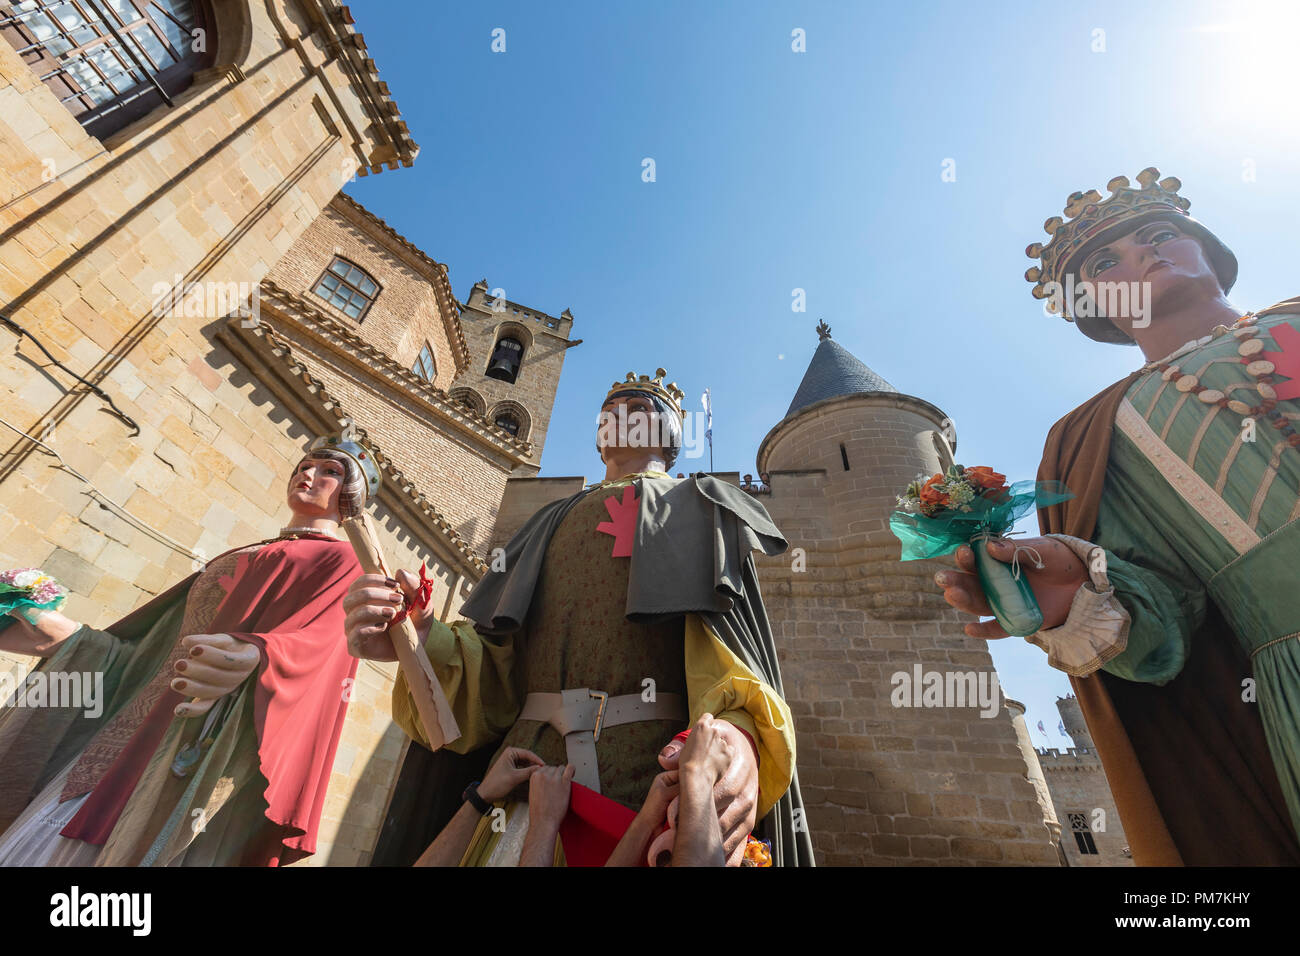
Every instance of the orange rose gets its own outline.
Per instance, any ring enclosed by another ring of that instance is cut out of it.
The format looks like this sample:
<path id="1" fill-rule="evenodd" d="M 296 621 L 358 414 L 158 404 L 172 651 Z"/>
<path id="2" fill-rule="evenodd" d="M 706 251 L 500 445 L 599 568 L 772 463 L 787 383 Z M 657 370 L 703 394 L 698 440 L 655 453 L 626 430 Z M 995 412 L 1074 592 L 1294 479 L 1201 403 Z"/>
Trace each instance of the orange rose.
<path id="1" fill-rule="evenodd" d="M 1005 486 L 1006 476 L 995 472 L 988 466 L 975 466 L 964 469 L 964 475 L 977 490 L 996 490 Z"/>
<path id="2" fill-rule="evenodd" d="M 919 499 L 924 503 L 934 505 L 948 504 L 948 498 L 946 491 L 936 487 L 944 481 L 943 475 L 936 474 L 927 480 L 920 490 Z"/>

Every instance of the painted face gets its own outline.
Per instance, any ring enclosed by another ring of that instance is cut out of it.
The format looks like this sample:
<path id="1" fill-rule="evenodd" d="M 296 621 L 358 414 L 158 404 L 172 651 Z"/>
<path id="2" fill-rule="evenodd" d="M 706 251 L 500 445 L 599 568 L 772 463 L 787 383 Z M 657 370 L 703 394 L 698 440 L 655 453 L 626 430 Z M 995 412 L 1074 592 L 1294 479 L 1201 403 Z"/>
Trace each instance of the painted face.
<path id="1" fill-rule="evenodd" d="M 338 520 L 338 499 L 347 475 L 343 463 L 329 459 L 305 457 L 300 462 L 290 478 L 287 497 L 288 505 L 297 518 L 329 517 Z"/>
<path id="2" fill-rule="evenodd" d="M 1096 284 L 1122 284 L 1132 289 L 1141 283 L 1143 293 L 1140 301 L 1155 302 L 1171 289 L 1190 280 L 1218 280 L 1201 241 L 1172 221 L 1158 220 L 1146 224 L 1089 252 L 1081 263 L 1078 278 Z M 1106 314 L 1105 302 L 1130 301 L 1128 297 L 1120 299 L 1099 292 L 1095 297 L 1099 313 Z M 1127 319 L 1128 315 L 1109 315 L 1113 319 Z"/>
<path id="3" fill-rule="evenodd" d="M 597 447 L 604 461 L 612 450 L 623 448 L 663 452 L 662 428 L 657 410 L 650 399 L 638 396 L 617 396 L 608 400 L 602 407 L 598 422 Z"/>

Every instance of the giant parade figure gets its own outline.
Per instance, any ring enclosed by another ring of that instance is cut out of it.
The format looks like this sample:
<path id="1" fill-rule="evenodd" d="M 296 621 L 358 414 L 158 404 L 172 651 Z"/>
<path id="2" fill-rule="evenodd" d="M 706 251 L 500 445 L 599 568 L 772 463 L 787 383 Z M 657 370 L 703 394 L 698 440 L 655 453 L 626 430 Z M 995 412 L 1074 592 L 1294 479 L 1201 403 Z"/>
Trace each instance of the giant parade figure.
<path id="1" fill-rule="evenodd" d="M 1016 543 L 1041 553 L 1041 569 L 1021 564 L 1043 611 L 1044 627 L 1028 639 L 1048 652 L 1050 664 L 1070 675 L 1138 865 L 1300 864 L 1300 472 L 1300 298 L 1248 313 L 1226 300 L 1238 272 L 1237 259 L 1222 241 L 1189 214 L 1179 181 L 1147 168 L 1134 186 L 1122 175 L 1110 181 L 1104 201 L 1096 190 L 1070 195 L 1064 214 L 1044 223 L 1051 240 L 1026 249 L 1040 263 L 1025 273 L 1049 311 L 1060 312 L 1092 340 L 1138 346 L 1147 362 L 1058 421 L 1048 434 L 1038 478 L 1063 481 L 1075 497 L 1039 512 L 1044 537 Z M 957 554 L 959 568 L 935 575 L 950 605 L 970 613 L 990 614 L 969 547 Z M 966 626 L 967 634 L 988 639 L 1006 636 L 995 620 Z M 1014 546 L 989 543 L 990 555 L 1009 562 Z"/>
<path id="2" fill-rule="evenodd" d="M 352 547 L 338 536 L 339 519 L 359 514 L 380 486 L 379 472 L 365 447 L 337 434 L 316 440 L 287 481 L 287 502 L 293 518 L 277 537 L 227 552 L 122 620 L 100 631 L 30 601 L 10 609 L 10 625 L 0 632 L 0 648 L 41 658 L 40 674 L 104 674 L 103 712 L 93 717 L 74 706 L 10 707 L 0 716 L 0 865 L 284 865 L 315 853 L 317 831 L 357 662 L 345 648 L 341 598 L 360 569 Z"/>
<path id="3" fill-rule="evenodd" d="M 488 746 L 525 749 L 549 764 L 574 767 L 573 792 L 556 855 L 569 866 L 606 863 L 660 773 L 678 767 L 683 731 L 707 714 L 716 715 L 716 732 L 729 738 L 730 762 L 713 790 L 727 863 L 740 864 L 751 835 L 769 841 L 776 865 L 812 865 L 812 851 L 795 773 L 794 731 L 751 553 L 780 554 L 787 544 L 762 506 L 751 495 L 707 475 L 675 480 L 667 474 L 682 446 L 682 393 L 660 368 L 654 377 L 630 373 L 610 389 L 603 404 L 596 446 L 606 467 L 606 479 L 543 507 L 516 533 L 460 611 L 464 619 L 448 626 L 412 607 L 420 638 L 463 735 L 448 746 L 458 754 Z M 360 657 L 394 659 L 387 627 L 415 589 L 414 576 L 402 571 L 400 581 L 371 574 L 357 579 L 345 600 L 349 646 Z M 529 819 L 525 786 L 495 809 L 470 786 L 463 796 L 483 813 L 462 865 L 511 865 L 519 861 Z M 414 740 L 428 746 L 400 675 L 393 690 L 393 716 Z"/>

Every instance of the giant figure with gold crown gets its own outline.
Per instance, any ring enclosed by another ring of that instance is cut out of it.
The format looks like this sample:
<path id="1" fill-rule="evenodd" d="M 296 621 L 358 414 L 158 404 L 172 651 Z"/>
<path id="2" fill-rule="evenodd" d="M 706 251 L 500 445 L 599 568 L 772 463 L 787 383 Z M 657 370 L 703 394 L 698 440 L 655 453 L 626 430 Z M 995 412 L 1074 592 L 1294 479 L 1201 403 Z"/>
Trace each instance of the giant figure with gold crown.
<path id="1" fill-rule="evenodd" d="M 548 764 L 575 767 L 569 811 L 561 828 L 557 863 L 597 866 L 607 861 L 656 777 L 679 762 L 682 732 L 706 713 L 717 715 L 719 731 L 732 737 L 731 764 L 714 791 L 726 861 L 738 866 L 752 838 L 768 841 L 776 865 L 812 865 L 812 851 L 795 776 L 794 731 L 751 553 L 780 554 L 787 544 L 760 503 L 737 488 L 707 475 L 673 479 L 667 474 L 682 446 L 682 393 L 661 368 L 652 376 L 631 374 L 608 390 L 596 444 L 606 468 L 606 479 L 543 507 L 516 533 L 449 627 L 427 615 L 415 620 L 424 646 L 463 735 L 448 746 L 459 754 L 486 747 L 528 749 Z M 355 581 L 346 600 L 349 645 L 359 657 L 393 659 L 387 628 L 404 597 L 391 580 L 369 574 Z M 461 861 L 463 865 L 514 865 L 525 844 L 529 813 L 521 797 L 491 808 L 470 786 L 463 798 L 484 813 Z M 393 691 L 394 718 L 418 742 L 427 746 L 403 677 Z M 414 580 L 404 572 L 401 588 L 411 594 Z"/>
<path id="2" fill-rule="evenodd" d="M 8 626 L 0 630 L 0 648 L 41 658 L 40 674 L 104 674 L 104 698 L 96 715 L 71 706 L 13 707 L 0 714 L 0 866 L 165 865 L 283 865 L 312 854 L 357 663 L 345 647 L 341 598 L 360 569 L 353 548 L 337 534 L 340 519 L 358 515 L 380 486 L 380 474 L 368 449 L 349 437 L 335 434 L 316 440 L 287 479 L 286 498 L 293 520 L 276 537 L 219 554 L 193 575 L 103 631 L 71 620 L 58 611 L 52 586 L 23 598 L 7 592 Z"/>
<path id="3" fill-rule="evenodd" d="M 1071 195 L 1063 213 L 1044 223 L 1051 240 L 1026 249 L 1040 263 L 1026 273 L 1037 297 L 1096 341 L 1139 346 L 1146 363 L 1058 421 L 1048 434 L 1038 478 L 1064 481 L 1075 497 L 1039 512 L 1044 537 L 1019 543 L 1039 550 L 1043 567 L 1025 572 L 1043 611 L 1045 627 L 1027 639 L 1047 651 L 1051 665 L 1069 674 L 1112 790 L 1137 865 L 1300 864 L 1300 431 L 1300 298 L 1255 311 L 1241 311 L 1227 300 L 1239 267 L 1228 246 L 1188 213 L 1180 182 L 1148 167 L 1133 186 L 1122 175 L 1110 181 L 1106 200 L 1095 190 Z M 950 604 L 969 613 L 989 614 L 968 548 L 957 552 L 960 569 L 935 575 Z M 966 626 L 972 637 L 1005 637 L 996 620 Z M 989 554 L 1010 561 L 1013 546 L 989 544 Z"/>

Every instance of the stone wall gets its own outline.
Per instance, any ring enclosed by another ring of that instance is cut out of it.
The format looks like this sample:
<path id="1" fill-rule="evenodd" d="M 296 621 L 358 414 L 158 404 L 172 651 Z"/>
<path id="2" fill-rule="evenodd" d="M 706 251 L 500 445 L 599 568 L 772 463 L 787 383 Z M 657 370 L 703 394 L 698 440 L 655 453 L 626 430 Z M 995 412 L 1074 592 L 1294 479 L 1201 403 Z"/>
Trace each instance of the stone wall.
<path id="1" fill-rule="evenodd" d="M 372 253 L 363 230 L 351 230 L 325 208 L 361 163 L 390 161 L 392 147 L 371 139 L 379 127 L 360 97 L 371 81 L 337 59 L 354 49 L 325 36 L 317 4 L 224 4 L 217 64 L 176 99 L 102 142 L 87 135 L 6 42 L 0 45 L 0 302 L 9 315 L 75 372 L 99 385 L 134 427 L 45 357 L 30 341 L 0 327 L 0 417 L 10 426 L 0 447 L 0 567 L 43 566 L 69 587 L 68 615 L 104 627 L 196 570 L 205 557 L 273 535 L 290 518 L 284 499 L 289 470 L 320 429 L 320 421 L 267 386 L 269 369 L 242 361 L 218 338 L 235 308 L 310 228 L 326 265 L 336 245 L 361 258 Z M 388 716 L 393 665 L 362 664 L 358 671 L 321 830 L 321 851 L 309 864 L 366 862 L 406 740 Z M 407 367 L 424 337 L 437 344 L 440 376 L 455 374 L 443 322 L 412 274 L 390 276 L 394 315 L 409 308 L 417 321 L 400 335 L 382 310 L 368 330 Z M 437 578 L 434 599 L 443 608 L 461 576 L 422 544 L 429 532 L 381 503 L 373 509 L 392 564 L 414 568 L 427 559 Z M 30 659 L 0 654 L 0 670 L 26 671 Z M 19 432 L 44 441 L 45 451 Z M 171 294 L 197 284 L 188 296 Z"/>
<path id="2" fill-rule="evenodd" d="M 517 473 L 526 476 L 536 476 L 541 459 L 559 379 L 570 340 L 569 335 L 573 320 L 567 313 L 557 318 L 514 302 L 503 301 L 500 306 L 505 311 L 494 311 L 493 306 L 485 302 L 485 292 L 492 291 L 481 282 L 473 287 L 461 315 L 463 332 L 473 358 L 470 366 L 456 381 L 456 388 L 471 388 L 483 401 L 488 419 L 493 420 L 498 409 L 513 411 L 521 420 L 520 436 L 534 443 L 531 461 Z M 488 377 L 486 373 L 497 339 L 508 332 L 524 344 L 524 354 L 516 381 L 511 383 Z M 594 442 L 596 415 L 594 410 L 590 422 Z"/>
<path id="3" fill-rule="evenodd" d="M 1002 709 L 993 666 L 984 643 L 964 636 L 961 616 L 946 605 L 931 578 L 939 562 L 899 562 L 899 545 L 886 525 L 896 494 L 920 472 L 933 473 L 940 463 L 933 435 L 944 419 L 939 409 L 907 396 L 856 395 L 815 404 L 772 430 L 759 453 L 759 470 L 768 472 L 771 493 L 760 498 L 791 544 L 787 555 L 759 559 L 759 573 L 797 731 L 801 783 L 819 863 L 834 865 L 943 864 L 1058 864 L 1009 714 Z M 893 706 L 897 674 L 913 677 L 919 665 L 920 673 L 971 674 L 995 693 L 997 715 L 984 719 L 979 706 Z"/>

